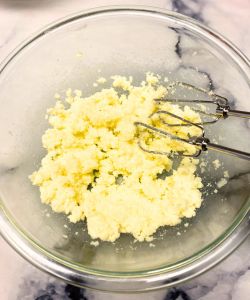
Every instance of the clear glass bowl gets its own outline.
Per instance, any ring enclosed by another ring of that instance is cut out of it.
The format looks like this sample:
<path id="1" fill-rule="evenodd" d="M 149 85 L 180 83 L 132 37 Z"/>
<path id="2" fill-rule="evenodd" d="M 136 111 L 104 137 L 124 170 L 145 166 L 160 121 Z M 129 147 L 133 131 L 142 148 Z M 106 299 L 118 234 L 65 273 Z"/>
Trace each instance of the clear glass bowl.
<path id="1" fill-rule="evenodd" d="M 108 77 L 115 74 L 134 76 L 135 81 L 140 81 L 148 71 L 205 87 L 212 86 L 216 92 L 227 97 L 233 107 L 244 110 L 250 110 L 250 69 L 248 60 L 233 46 L 217 33 L 187 17 L 161 9 L 140 7 L 108 7 L 78 13 L 50 25 L 21 45 L 2 63 L 0 71 L 0 137 L 1 141 L 0 158 L 0 229 L 5 239 L 23 256 L 38 267 L 74 284 L 103 290 L 124 291 L 138 291 L 149 290 L 176 284 L 199 274 L 214 265 L 236 248 L 248 233 L 247 219 L 249 211 L 250 184 L 246 174 L 250 171 L 250 162 L 211 152 L 202 155 L 209 162 L 205 173 L 201 174 L 204 185 L 204 201 L 195 218 L 188 220 L 189 226 L 185 228 L 186 219 L 180 226 L 160 228 L 154 236 L 154 247 L 150 247 L 148 242 L 134 243 L 131 236 L 123 235 L 115 243 L 101 242 L 98 247 L 92 246 L 84 223 L 70 224 L 65 215 L 53 213 L 48 206 L 41 204 L 38 189 L 30 184 L 28 176 L 37 168 L 44 153 L 41 143 L 41 136 L 48 125 L 44 117 L 47 108 L 53 106 L 55 92 L 64 92 L 68 87 L 82 89 L 85 95 L 90 95 L 95 89 L 92 84 L 100 76 Z M 249 122 L 230 118 L 209 128 L 208 134 L 224 144 L 246 151 L 250 149 Z M 213 192 L 216 182 L 222 175 L 223 170 L 228 170 L 230 175 L 229 183 L 217 193 Z M 217 158 L 223 163 L 222 170 L 216 170 L 211 162 Z"/>

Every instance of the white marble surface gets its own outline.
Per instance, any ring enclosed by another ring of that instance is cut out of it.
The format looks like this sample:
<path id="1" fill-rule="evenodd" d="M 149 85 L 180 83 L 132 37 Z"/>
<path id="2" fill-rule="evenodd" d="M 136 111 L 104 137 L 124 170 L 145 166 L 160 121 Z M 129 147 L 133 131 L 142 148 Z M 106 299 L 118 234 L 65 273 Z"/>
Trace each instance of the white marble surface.
<path id="1" fill-rule="evenodd" d="M 36 269 L 21 258 L 0 238 L 0 299 L 6 300 L 23 299 L 27 300 L 86 299 L 137 299 L 194 300 L 198 299 L 205 300 L 245 300 L 250 299 L 250 238 L 227 259 L 215 268 L 182 286 L 172 290 L 155 292 L 144 295 L 115 295 L 92 292 L 71 287 L 56 279 Z M 249 57 L 250 53 L 250 35 L 249 22 L 250 0 L 223 0 L 219 1 L 213 0 L 206 1 L 200 0 L 99 0 L 0 0 L 0 61 L 4 58 L 15 46 L 32 33 L 48 23 L 66 15 L 84 9 L 97 6 L 113 4 L 135 4 L 157 6 L 175 10 L 193 17 L 207 24 L 221 33 L 233 42 Z"/>

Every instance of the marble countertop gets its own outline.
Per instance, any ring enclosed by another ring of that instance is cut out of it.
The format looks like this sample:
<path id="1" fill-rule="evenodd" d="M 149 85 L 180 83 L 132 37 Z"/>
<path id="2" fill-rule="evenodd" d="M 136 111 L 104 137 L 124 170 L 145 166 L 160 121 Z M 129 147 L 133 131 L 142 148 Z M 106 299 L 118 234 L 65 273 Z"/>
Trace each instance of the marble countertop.
<path id="1" fill-rule="evenodd" d="M 108 294 L 90 291 L 73 287 L 40 271 L 28 263 L 16 253 L 0 237 L 0 299 L 7 300 L 21 299 L 25 300 L 94 299 L 132 299 L 138 299 L 181 300 L 230 300 L 245 300 L 250 298 L 250 239 L 246 240 L 230 257 L 211 270 L 180 287 L 148 293 L 144 295 L 130 295 Z M 119 5 L 124 4 L 136 4 L 163 7 L 191 16 L 217 30 L 229 39 L 250 58 L 250 33 L 249 22 L 250 0 L 223 0 L 219 1 L 213 0 L 108 0 L 0 0 L 0 61 L 4 58 L 15 46 L 32 33 L 50 22 L 71 13 L 88 8 L 113 4 Z"/>

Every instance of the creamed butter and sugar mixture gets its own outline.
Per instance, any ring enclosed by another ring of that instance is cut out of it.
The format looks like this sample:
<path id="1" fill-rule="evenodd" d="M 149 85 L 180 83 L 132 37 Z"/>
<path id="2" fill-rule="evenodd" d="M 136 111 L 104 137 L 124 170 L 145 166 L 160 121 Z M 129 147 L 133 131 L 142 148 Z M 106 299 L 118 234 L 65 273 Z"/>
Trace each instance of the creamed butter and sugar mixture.
<path id="1" fill-rule="evenodd" d="M 86 220 L 89 234 L 93 239 L 98 238 L 105 241 L 114 241 L 123 233 L 131 233 L 138 241 L 149 240 L 158 227 L 168 225 L 173 226 L 181 222 L 182 217 L 190 218 L 195 215 L 195 211 L 201 204 L 202 199 L 200 190 L 202 186 L 201 179 L 195 175 L 198 160 L 184 157 L 176 170 L 172 170 L 172 158 L 162 155 L 155 155 L 142 151 L 138 146 L 138 139 L 143 136 L 143 143 L 151 149 L 169 150 L 173 151 L 180 150 L 191 151 L 189 145 L 158 136 L 154 136 L 142 128 L 140 133 L 133 122 L 137 121 L 162 126 L 156 118 L 149 119 L 150 115 L 162 106 L 169 111 L 192 121 L 197 121 L 200 117 L 188 107 L 181 108 L 172 104 L 157 104 L 154 99 L 164 97 L 168 92 L 166 88 L 159 83 L 159 77 L 148 73 L 145 80 L 138 86 L 133 86 L 132 77 L 112 76 L 112 87 L 103 89 L 84 99 L 80 90 L 73 91 L 68 90 L 64 101 L 57 101 L 54 107 L 48 110 L 50 128 L 45 132 L 42 138 L 43 147 L 47 150 L 47 155 L 42 159 L 40 168 L 30 176 L 32 183 L 39 186 L 42 202 L 50 205 L 55 212 L 67 214 L 71 222 L 76 222 Z M 191 129 L 184 126 L 173 129 L 175 134 L 185 137 Z M 159 174 L 165 173 L 169 175 L 163 180 Z"/>

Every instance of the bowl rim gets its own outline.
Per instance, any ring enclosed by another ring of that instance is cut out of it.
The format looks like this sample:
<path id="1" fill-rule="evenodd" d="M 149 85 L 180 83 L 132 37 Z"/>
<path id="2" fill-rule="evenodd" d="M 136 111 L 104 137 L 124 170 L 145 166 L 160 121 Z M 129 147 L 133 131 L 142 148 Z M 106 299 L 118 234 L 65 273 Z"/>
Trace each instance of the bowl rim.
<path id="1" fill-rule="evenodd" d="M 15 223 L 1 199 L 0 200 L 0 232 L 4 239 L 22 256 L 37 267 L 66 281 L 79 286 L 109 291 L 120 291 L 133 292 L 157 289 L 163 287 L 175 285 L 193 277 L 209 269 L 231 253 L 246 237 L 249 233 L 248 223 L 250 207 L 250 197 L 240 210 L 233 223 L 214 241 L 191 256 L 173 265 L 162 266 L 156 269 L 131 272 L 118 272 L 96 270 L 71 263 L 60 257 L 53 254 L 39 245 Z M 160 8 L 139 5 L 135 6 L 104 6 L 81 11 L 53 22 L 36 33 L 15 48 L 0 65 L 0 76 L 12 60 L 28 46 L 38 39 L 64 25 L 83 18 L 110 13 L 141 13 L 154 15 L 156 14 L 166 18 L 173 19 L 181 24 L 191 26 L 199 33 L 207 36 L 221 49 L 229 55 L 240 68 L 243 73 L 249 81 L 250 75 L 250 63 L 246 56 L 234 45 L 215 31 L 191 18 L 175 12 Z"/>

